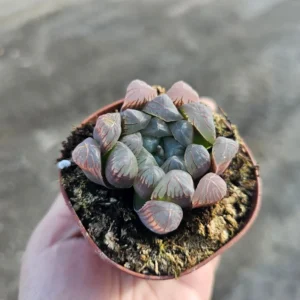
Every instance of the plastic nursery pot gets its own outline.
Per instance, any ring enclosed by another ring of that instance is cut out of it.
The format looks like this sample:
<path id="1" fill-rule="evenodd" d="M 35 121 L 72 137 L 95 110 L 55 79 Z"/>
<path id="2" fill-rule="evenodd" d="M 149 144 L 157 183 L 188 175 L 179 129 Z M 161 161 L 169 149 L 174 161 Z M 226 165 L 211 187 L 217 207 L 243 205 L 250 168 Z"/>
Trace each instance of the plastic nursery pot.
<path id="1" fill-rule="evenodd" d="M 234 245 L 237 241 L 243 237 L 250 228 L 254 221 L 259 211 L 261 202 L 261 181 L 258 168 L 257 167 L 255 172 L 256 176 L 256 188 L 251 199 L 252 203 L 252 209 L 244 221 L 245 223 L 242 229 L 233 237 L 226 243 L 210 256 L 199 263 L 193 267 L 186 270 L 179 275 L 182 276 L 190 273 L 200 268 L 216 257 L 224 252 Z M 118 264 L 104 254 L 99 248 L 86 230 L 74 209 L 68 196 L 61 182 L 62 175 L 60 171 L 60 189 L 66 204 L 70 210 L 76 221 L 83 235 L 87 240 L 96 253 L 100 258 L 109 263 L 113 266 L 124 272 L 137 277 L 145 279 L 157 280 L 161 280 L 172 279 L 176 276 L 169 276 L 147 275 L 135 272 L 123 266 Z M 82 122 L 81 125 L 84 125 L 88 123 L 95 122 L 100 115 L 115 111 L 120 109 L 123 103 L 123 99 L 106 106 L 100 109 L 91 115 Z M 248 146 L 244 143 L 245 148 L 254 166 L 256 166 L 256 162 L 251 151 Z M 229 122 L 226 126 L 230 127 Z"/>

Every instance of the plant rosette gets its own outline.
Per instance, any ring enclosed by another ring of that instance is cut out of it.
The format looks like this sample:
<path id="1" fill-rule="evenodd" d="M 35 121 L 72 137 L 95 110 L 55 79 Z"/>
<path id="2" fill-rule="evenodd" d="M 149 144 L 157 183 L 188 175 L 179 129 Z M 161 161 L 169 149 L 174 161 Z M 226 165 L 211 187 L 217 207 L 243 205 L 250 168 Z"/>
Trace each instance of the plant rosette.
<path id="1" fill-rule="evenodd" d="M 207 104 L 207 98 L 201 98 L 195 90 L 183 81 L 177 82 L 166 92 L 159 86 L 151 86 L 141 80 L 134 80 L 128 86 L 125 98 L 103 108 L 88 117 L 79 127 L 75 129 L 63 144 L 62 154 L 57 164 L 60 171 L 60 183 L 63 196 L 86 238 L 99 256 L 125 272 L 147 279 L 168 279 L 184 275 L 202 266 L 234 244 L 249 229 L 259 211 L 261 186 L 258 167 L 249 148 L 241 138 L 236 127 L 231 123 L 223 112 L 214 112 Z"/>

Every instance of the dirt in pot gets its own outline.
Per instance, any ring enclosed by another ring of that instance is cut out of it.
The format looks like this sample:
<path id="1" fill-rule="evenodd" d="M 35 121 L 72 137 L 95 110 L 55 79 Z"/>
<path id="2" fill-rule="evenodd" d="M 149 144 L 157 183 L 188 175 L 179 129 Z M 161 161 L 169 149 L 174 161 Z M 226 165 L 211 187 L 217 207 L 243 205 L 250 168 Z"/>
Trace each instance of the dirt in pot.
<path id="1" fill-rule="evenodd" d="M 228 189 L 226 197 L 218 203 L 210 207 L 194 209 L 184 212 L 184 217 L 179 228 L 175 231 L 164 236 L 157 235 L 148 230 L 140 221 L 133 209 L 133 189 L 121 190 L 110 190 L 89 181 L 78 167 L 73 165 L 69 168 L 62 170 L 62 184 L 69 198 L 74 209 L 91 237 L 102 251 L 110 258 L 117 263 L 136 272 L 149 275 L 168 275 L 179 276 L 181 272 L 194 266 L 210 256 L 237 234 L 243 227 L 254 205 L 252 200 L 256 190 L 256 181 L 255 168 L 243 145 L 235 126 L 227 127 L 228 121 L 223 115 L 214 114 L 217 136 L 223 136 L 232 138 L 240 142 L 240 149 L 230 166 L 222 176 L 226 182 Z M 87 137 L 92 136 L 94 124 L 88 124 L 74 130 L 63 144 L 62 159 L 70 159 L 73 148 Z"/>

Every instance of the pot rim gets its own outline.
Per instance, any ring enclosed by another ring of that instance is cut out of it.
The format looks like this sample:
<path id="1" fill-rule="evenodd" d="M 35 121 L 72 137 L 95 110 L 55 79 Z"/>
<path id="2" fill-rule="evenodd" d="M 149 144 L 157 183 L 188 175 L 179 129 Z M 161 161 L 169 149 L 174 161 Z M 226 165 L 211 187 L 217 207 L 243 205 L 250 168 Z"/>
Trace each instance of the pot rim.
<path id="1" fill-rule="evenodd" d="M 250 214 L 248 215 L 247 222 L 241 230 L 230 240 L 213 254 L 212 255 L 193 267 L 186 270 L 180 274 L 180 278 L 181 277 L 190 273 L 198 269 L 206 264 L 212 260 L 216 257 L 224 252 L 234 245 L 237 241 L 241 239 L 250 228 L 253 224 L 257 216 L 260 209 L 261 203 L 262 184 L 260 175 L 258 167 L 256 169 L 256 181 L 257 179 L 256 191 L 252 198 L 255 204 Z M 71 213 L 77 221 L 78 224 L 83 235 L 88 241 L 96 253 L 98 255 L 105 261 L 109 262 L 110 264 L 127 273 L 136 277 L 145 279 L 156 280 L 161 280 L 174 279 L 176 276 L 170 276 L 148 275 L 139 273 L 131 270 L 115 262 L 104 254 L 96 244 L 86 230 L 78 216 L 75 211 L 72 205 L 64 188 L 61 183 L 61 172 L 59 172 L 60 188 L 62 194 L 66 204 L 69 209 Z M 122 99 L 103 107 L 98 110 L 82 121 L 80 125 L 84 125 L 89 122 L 96 121 L 99 115 L 114 111 L 121 107 L 123 103 L 124 99 Z M 246 150 L 247 151 L 254 166 L 258 165 L 257 164 L 252 152 L 246 143 L 242 140 Z"/>

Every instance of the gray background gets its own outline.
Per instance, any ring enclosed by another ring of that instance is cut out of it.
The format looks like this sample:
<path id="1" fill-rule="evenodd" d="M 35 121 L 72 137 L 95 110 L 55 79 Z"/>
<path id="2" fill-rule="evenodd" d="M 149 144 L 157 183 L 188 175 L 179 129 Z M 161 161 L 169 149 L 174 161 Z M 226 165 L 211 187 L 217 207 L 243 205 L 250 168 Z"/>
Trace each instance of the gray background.
<path id="1" fill-rule="evenodd" d="M 299 227 L 300 215 L 298 189 L 300 182 L 300 136 L 299 132 L 300 110 L 300 1 L 276 0 L 113 0 L 58 1 L 26 0 L 0 0 L 0 237 L 0 300 L 16 299 L 20 261 L 27 240 L 34 227 L 50 205 L 58 191 L 57 171 L 53 163 L 58 154 L 60 143 L 74 126 L 99 107 L 123 96 L 126 85 L 133 79 L 139 78 L 153 84 L 160 83 L 168 87 L 177 80 L 183 79 L 196 88 L 201 94 L 213 97 L 230 115 L 253 150 L 261 166 L 264 188 L 262 210 L 255 225 L 244 239 L 225 254 L 217 276 L 214 299 L 258 300 L 263 299 L 300 299 L 300 280 Z"/>

